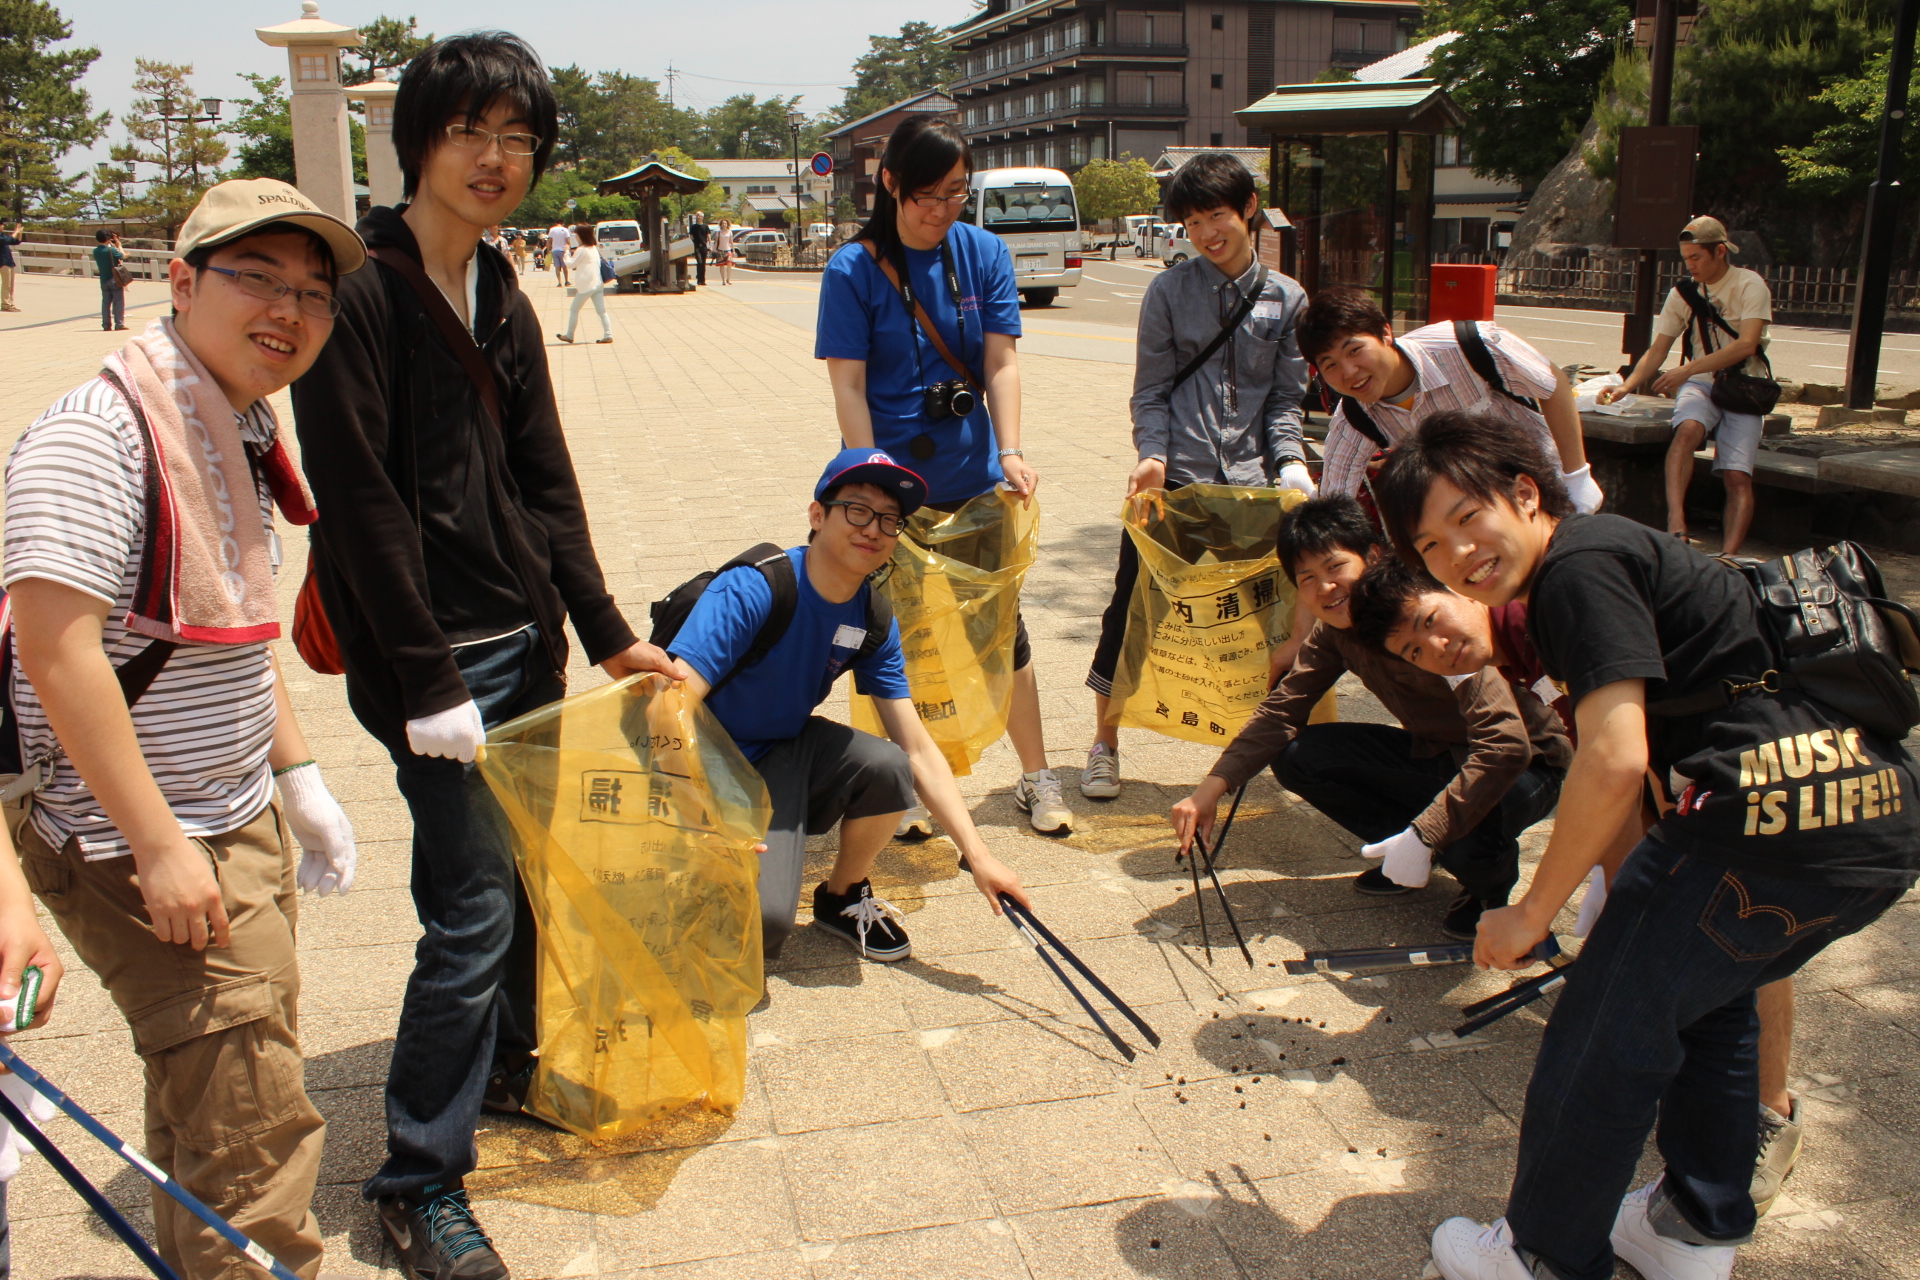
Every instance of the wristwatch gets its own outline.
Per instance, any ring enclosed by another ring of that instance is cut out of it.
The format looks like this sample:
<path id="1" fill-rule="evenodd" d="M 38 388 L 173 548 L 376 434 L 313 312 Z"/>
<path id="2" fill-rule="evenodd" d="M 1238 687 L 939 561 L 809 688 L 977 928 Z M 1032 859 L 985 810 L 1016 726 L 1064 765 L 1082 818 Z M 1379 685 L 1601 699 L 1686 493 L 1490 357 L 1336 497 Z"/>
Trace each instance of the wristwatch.
<path id="1" fill-rule="evenodd" d="M 1000 449 L 998 452 L 998 457 L 1017 456 L 1024 459 L 1024 453 L 1022 449 L 1016 448 L 1010 449 Z"/>

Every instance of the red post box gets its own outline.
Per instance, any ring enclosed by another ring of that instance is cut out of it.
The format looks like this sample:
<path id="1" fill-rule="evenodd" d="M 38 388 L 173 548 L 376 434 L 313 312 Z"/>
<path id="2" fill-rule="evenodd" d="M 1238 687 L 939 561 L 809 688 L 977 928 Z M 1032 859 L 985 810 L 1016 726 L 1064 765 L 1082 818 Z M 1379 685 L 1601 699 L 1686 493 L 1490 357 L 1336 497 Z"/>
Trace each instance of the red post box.
<path id="1" fill-rule="evenodd" d="M 1430 322 L 1438 323 L 1459 320 L 1492 321 L 1495 317 L 1497 266 L 1490 264 L 1434 264 L 1431 268 L 1430 299 Z"/>

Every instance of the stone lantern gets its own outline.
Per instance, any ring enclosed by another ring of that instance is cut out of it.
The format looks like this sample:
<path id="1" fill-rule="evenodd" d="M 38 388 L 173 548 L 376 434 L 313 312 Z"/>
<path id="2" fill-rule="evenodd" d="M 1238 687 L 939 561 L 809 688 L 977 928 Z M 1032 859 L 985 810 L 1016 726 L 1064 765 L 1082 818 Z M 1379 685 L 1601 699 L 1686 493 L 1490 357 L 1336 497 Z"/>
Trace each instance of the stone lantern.
<path id="1" fill-rule="evenodd" d="M 399 85 L 383 79 L 346 88 L 345 98 L 365 103 L 365 139 L 370 203 L 374 206 L 398 206 L 403 200 L 403 177 L 392 139 L 393 106 Z"/>
<path id="2" fill-rule="evenodd" d="M 363 43 L 359 31 L 320 19 L 318 0 L 303 0 L 301 19 L 255 31 L 261 42 L 288 50 L 291 117 L 297 187 L 318 206 L 352 224 L 356 219 L 347 99 L 342 93 L 339 50 Z"/>

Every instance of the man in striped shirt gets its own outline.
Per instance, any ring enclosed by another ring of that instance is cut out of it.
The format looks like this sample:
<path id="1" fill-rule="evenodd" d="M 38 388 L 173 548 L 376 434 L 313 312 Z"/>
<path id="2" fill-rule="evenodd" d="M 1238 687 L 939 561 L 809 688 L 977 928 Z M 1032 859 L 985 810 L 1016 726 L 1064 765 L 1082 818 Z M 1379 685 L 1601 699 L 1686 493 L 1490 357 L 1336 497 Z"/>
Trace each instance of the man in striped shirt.
<path id="1" fill-rule="evenodd" d="M 1402 441 L 1432 414 L 1449 409 L 1481 409 L 1536 431 L 1560 462 L 1570 496 L 1581 511 L 1597 511 L 1604 499 L 1587 463 L 1581 426 L 1567 377 L 1526 341 L 1490 322 L 1475 322 L 1486 359 L 1502 384 L 1496 387 L 1477 370 L 1453 323 L 1419 327 L 1396 340 L 1389 320 L 1373 297 L 1362 289 L 1343 286 L 1320 291 L 1305 309 L 1297 332 L 1301 352 L 1343 402 L 1333 415 L 1325 443 L 1321 494 L 1360 493 L 1373 455 Z"/>
<path id="2" fill-rule="evenodd" d="M 325 1125 L 305 1093 L 297 1032 L 296 887 L 345 890 L 354 875 L 352 828 L 318 777 L 267 647 L 278 623 L 232 626 L 220 607 L 271 596 L 273 415 L 265 400 L 306 369 L 331 334 L 336 276 L 364 261 L 358 236 L 282 182 L 256 180 L 216 185 L 184 224 L 170 273 L 174 318 L 156 322 L 99 375 L 65 395 L 23 433 L 6 466 L 5 567 L 15 645 L 11 691 L 26 779 L 42 779 L 18 838 L 27 881 L 124 1014 L 146 1069 L 146 1156 L 305 1280 L 318 1276 L 322 1240 L 311 1207 Z M 156 1248 L 180 1276 L 237 1280 L 248 1266 L 224 1239 L 167 1197 L 154 1196 Z M 162 629 L 145 612 L 156 575 L 175 611 Z M 197 507 L 188 486 L 205 483 L 211 504 Z M 307 852 L 296 868 L 290 833 Z M 151 498 L 147 479 L 168 476 Z"/>

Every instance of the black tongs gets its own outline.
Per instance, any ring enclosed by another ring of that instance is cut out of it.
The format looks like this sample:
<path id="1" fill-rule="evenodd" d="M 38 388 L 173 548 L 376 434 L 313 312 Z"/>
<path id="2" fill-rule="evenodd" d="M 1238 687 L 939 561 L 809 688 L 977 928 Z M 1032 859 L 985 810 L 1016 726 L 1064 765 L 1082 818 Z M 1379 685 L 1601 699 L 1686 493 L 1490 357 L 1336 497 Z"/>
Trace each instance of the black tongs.
<path id="1" fill-rule="evenodd" d="M 1041 921 L 1031 911 L 1008 894 L 1002 892 L 998 898 L 1010 920 L 1033 947 L 1036 952 L 1118 1051 L 1131 1063 L 1137 1052 L 1116 1033 L 1065 971 L 1050 949 L 1086 979 L 1101 996 L 1136 1028 L 1154 1048 L 1159 1048 L 1161 1037 Z"/>
<path id="2" fill-rule="evenodd" d="M 1205 839 L 1196 828 L 1193 837 L 1196 855 L 1188 860 L 1193 879 L 1194 897 L 1203 942 L 1209 965 L 1213 962 L 1204 898 L 1199 879 L 1204 858 L 1204 870 L 1211 881 L 1237 944 L 1250 969 L 1256 967 L 1216 870 L 1217 861 L 1246 791 L 1244 783 L 1236 794 L 1227 818 L 1220 829 L 1210 851 Z M 1176 849 L 1176 865 L 1182 860 L 1182 854 Z"/>

